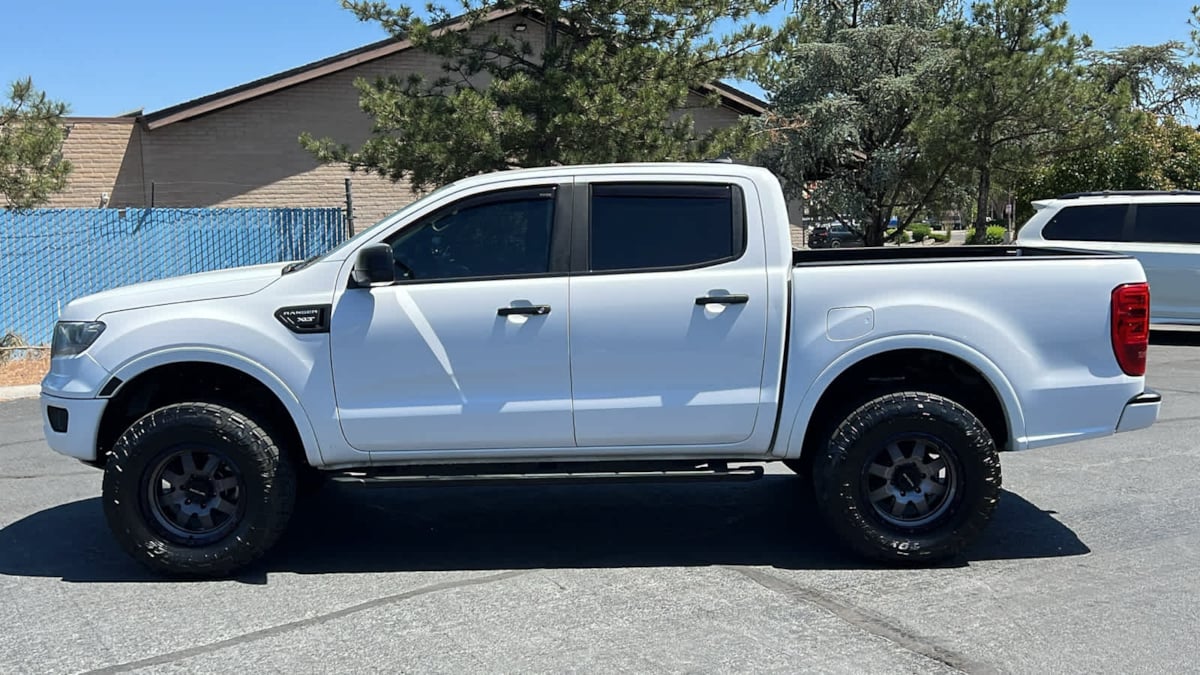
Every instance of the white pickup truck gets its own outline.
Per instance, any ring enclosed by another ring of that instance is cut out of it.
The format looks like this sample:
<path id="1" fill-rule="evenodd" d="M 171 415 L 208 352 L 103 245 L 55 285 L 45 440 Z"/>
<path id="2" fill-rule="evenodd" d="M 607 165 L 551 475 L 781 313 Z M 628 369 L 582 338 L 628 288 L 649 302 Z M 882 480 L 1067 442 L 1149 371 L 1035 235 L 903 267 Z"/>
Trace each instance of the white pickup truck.
<path id="1" fill-rule="evenodd" d="M 121 547 L 155 571 L 180 575 L 226 575 L 264 555 L 285 528 L 297 499 L 316 499 L 319 480 L 398 485 L 486 481 L 744 479 L 761 475 L 763 462 L 782 461 L 814 486 L 818 508 L 834 533 L 856 552 L 885 563 L 927 563 L 956 555 L 981 532 L 1001 492 L 998 451 L 1030 449 L 1148 427 L 1156 420 L 1161 398 L 1145 387 L 1149 295 L 1140 263 L 1127 255 L 1014 247 L 917 247 L 793 252 L 780 182 L 764 169 L 719 163 L 558 167 L 481 175 L 440 188 L 314 260 L 200 274 L 107 291 L 68 303 L 55 329 L 51 370 L 41 386 L 45 434 L 52 449 L 104 469 L 102 505 Z"/>

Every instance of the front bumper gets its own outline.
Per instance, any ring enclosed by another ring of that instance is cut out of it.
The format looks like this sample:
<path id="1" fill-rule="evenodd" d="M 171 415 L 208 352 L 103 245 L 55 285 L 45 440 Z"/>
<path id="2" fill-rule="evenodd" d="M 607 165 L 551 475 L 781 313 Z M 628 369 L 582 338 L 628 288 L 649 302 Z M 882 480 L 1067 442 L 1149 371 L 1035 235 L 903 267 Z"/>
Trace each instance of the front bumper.
<path id="1" fill-rule="evenodd" d="M 1116 429 L 1118 433 L 1147 428 L 1157 420 L 1162 399 L 1161 395 L 1154 391 L 1147 389 L 1146 391 L 1130 400 L 1124 408 Z"/>
<path id="2" fill-rule="evenodd" d="M 97 432 L 107 399 L 82 399 L 66 398 L 50 395 L 43 392 L 40 397 L 40 404 L 44 436 L 50 448 L 61 454 L 88 462 L 95 462 L 97 458 Z"/>

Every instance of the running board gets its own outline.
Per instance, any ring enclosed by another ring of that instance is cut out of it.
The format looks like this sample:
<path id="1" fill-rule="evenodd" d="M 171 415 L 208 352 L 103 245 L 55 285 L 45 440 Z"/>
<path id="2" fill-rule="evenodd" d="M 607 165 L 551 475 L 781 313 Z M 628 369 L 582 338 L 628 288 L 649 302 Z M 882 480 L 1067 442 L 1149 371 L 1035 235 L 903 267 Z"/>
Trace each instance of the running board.
<path id="1" fill-rule="evenodd" d="M 755 481 L 765 474 L 762 465 L 730 467 L 720 463 L 703 467 L 607 470 L 581 467 L 577 470 L 538 471 L 528 472 L 448 473 L 444 474 L 406 471 L 371 471 L 353 470 L 334 473 L 330 478 L 333 482 L 371 487 L 497 485 L 541 485 L 573 483 L 653 483 L 730 481 L 735 482 Z"/>

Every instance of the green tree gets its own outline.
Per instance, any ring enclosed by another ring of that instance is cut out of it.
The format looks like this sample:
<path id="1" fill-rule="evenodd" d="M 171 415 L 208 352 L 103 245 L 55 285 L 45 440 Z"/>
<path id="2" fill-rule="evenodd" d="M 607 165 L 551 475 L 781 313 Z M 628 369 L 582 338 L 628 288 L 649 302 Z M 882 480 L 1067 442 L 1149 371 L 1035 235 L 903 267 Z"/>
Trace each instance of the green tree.
<path id="1" fill-rule="evenodd" d="M 1016 181 L 1018 216 L 1022 220 L 1032 213 L 1029 201 L 1071 192 L 1106 190 L 1168 190 L 1200 188 L 1200 132 L 1178 120 L 1187 118 L 1200 96 L 1200 66 L 1194 62 L 1195 49 L 1177 40 L 1155 45 L 1135 45 L 1114 50 L 1087 52 L 1084 57 L 1087 75 L 1111 101 L 1115 109 L 1125 109 L 1112 120 L 1112 142 L 1046 158 L 1039 166 Z"/>
<path id="2" fill-rule="evenodd" d="M 1060 20 L 1067 0 L 995 0 L 973 4 L 968 18 L 958 21 L 946 34 L 957 55 L 953 77 L 956 87 L 951 104 L 934 115 L 933 126 L 948 133 L 945 149 L 958 156 L 975 175 L 975 244 L 984 239 L 995 174 L 999 173 L 1011 179 L 1030 169 L 1036 159 L 1068 153 L 1103 142 L 1115 112 L 1113 96 L 1106 96 L 1088 76 L 1079 58 L 1089 41 L 1071 34 L 1066 23 Z"/>
<path id="3" fill-rule="evenodd" d="M 1089 51 L 1084 57 L 1089 77 L 1098 82 L 1105 96 L 1127 97 L 1132 110 L 1145 112 L 1154 115 L 1181 118 L 1187 115 L 1189 105 L 1200 99 L 1200 65 L 1191 60 L 1190 50 L 1180 41 L 1171 41 L 1156 45 L 1135 45 L 1109 51 Z"/>
<path id="4" fill-rule="evenodd" d="M 63 189 L 72 167 L 69 162 L 61 158 L 61 149 L 66 136 L 66 130 L 62 118 L 69 111 L 66 104 L 48 99 L 44 93 L 34 88 L 29 78 L 12 83 L 8 101 L 0 105 L 0 192 L 8 208 L 29 208 L 46 202 L 53 193 Z"/>
<path id="5" fill-rule="evenodd" d="M 1142 112 L 1132 117 L 1116 142 L 1061 155 L 1053 158 L 1026 176 L 1018 184 L 1017 193 L 1022 207 L 1030 201 L 1054 197 L 1072 192 L 1112 190 L 1200 190 L 1200 131 L 1168 117 L 1160 119 Z M 1029 215 L 1027 210 L 1017 217 Z"/>
<path id="6" fill-rule="evenodd" d="M 443 59 L 444 75 L 433 80 L 410 74 L 356 81 L 362 109 L 375 119 L 371 137 L 358 149 L 304 134 L 300 143 L 323 161 L 337 161 L 424 189 L 478 173 L 511 168 L 597 162 L 687 160 L 748 152 L 755 141 L 746 123 L 706 132 L 698 131 L 688 107 L 717 105 L 713 81 L 746 76 L 759 48 L 771 36 L 771 30 L 747 22 L 777 0 L 530 0 L 463 0 L 466 12 L 455 20 L 444 6 L 429 6 L 429 20 L 419 18 L 411 7 L 370 0 L 342 0 L 360 20 L 379 22 L 389 33 Z M 489 14 L 514 8 L 531 19 L 525 32 L 496 31 L 488 27 Z M 741 26 L 721 38 L 710 37 L 718 20 Z"/>
<path id="7" fill-rule="evenodd" d="M 823 211 L 834 213 L 838 220 L 858 222 L 867 245 L 881 245 L 893 214 L 902 219 L 892 236 L 897 238 L 908 224 L 929 205 L 958 160 L 950 153 L 931 154 L 925 150 L 938 142 L 927 135 L 926 112 L 944 103 L 952 65 L 949 51 L 940 44 L 937 30 L 958 13 L 958 3 L 941 0 L 811 0 L 801 3 L 795 16 L 783 28 L 770 60 L 762 66 L 758 81 L 773 94 L 771 109 L 761 122 L 772 141 L 759 159 L 782 177 L 793 198 L 813 182 L 817 182 L 810 199 Z"/>

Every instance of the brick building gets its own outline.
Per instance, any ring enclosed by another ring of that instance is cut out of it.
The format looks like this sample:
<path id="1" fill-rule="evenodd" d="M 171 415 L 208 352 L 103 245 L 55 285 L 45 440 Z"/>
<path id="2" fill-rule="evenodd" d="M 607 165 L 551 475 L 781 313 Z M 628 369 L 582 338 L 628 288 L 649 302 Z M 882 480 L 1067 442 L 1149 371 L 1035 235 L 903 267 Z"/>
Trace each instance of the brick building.
<path id="1" fill-rule="evenodd" d="M 352 178 L 356 228 L 361 228 L 415 199 L 408 185 L 349 170 L 343 165 L 321 165 L 299 145 L 298 138 L 303 131 L 356 146 L 369 137 L 371 119 L 360 111 L 354 79 L 418 71 L 432 78 L 441 75 L 441 58 L 413 49 L 406 41 L 386 40 L 152 113 L 109 118 L 69 118 L 70 129 L 63 153 L 76 166 L 66 190 L 55 197 L 50 207 L 201 206 L 333 206 L 344 204 L 344 178 Z M 699 130 L 732 123 L 741 115 L 762 113 L 764 103 L 723 83 L 710 85 L 720 96 L 720 107 L 690 109 Z M 532 19 L 510 11 L 496 13 L 483 30 L 510 31 Z M 542 32 L 531 30 L 526 33 L 532 39 Z"/>

